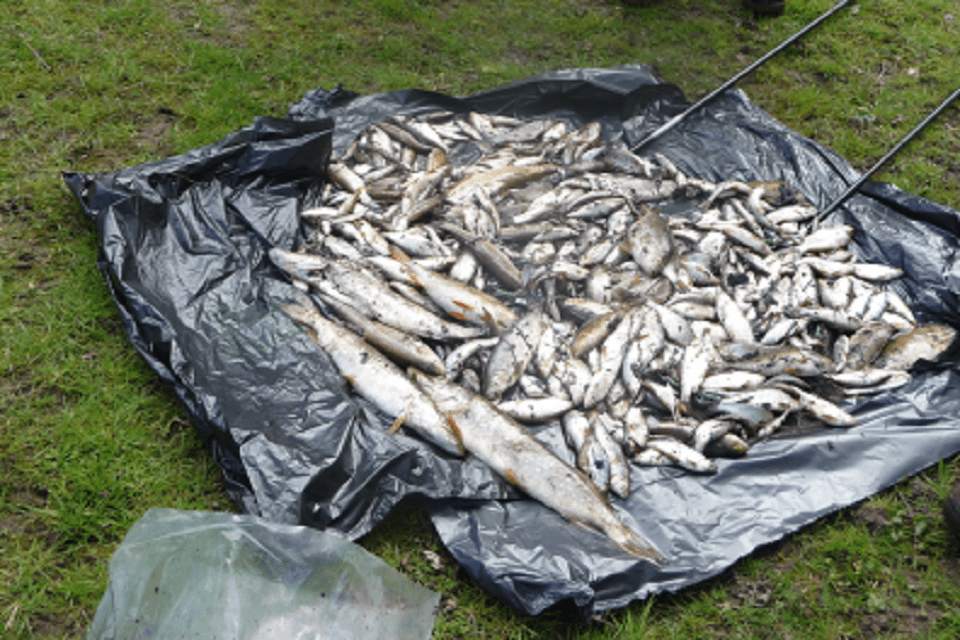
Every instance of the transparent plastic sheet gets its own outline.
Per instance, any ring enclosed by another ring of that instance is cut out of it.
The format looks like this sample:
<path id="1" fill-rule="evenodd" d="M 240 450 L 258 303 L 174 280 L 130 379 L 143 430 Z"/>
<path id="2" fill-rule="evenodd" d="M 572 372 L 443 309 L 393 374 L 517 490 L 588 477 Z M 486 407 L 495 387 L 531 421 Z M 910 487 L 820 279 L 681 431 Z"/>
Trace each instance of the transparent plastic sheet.
<path id="1" fill-rule="evenodd" d="M 379 559 L 339 535 L 298 526 L 270 523 L 254 516 L 151 508 L 131 529 L 110 560 L 110 580 L 87 635 L 87 640 L 104 640 L 146 638 L 202 638 L 206 640 L 326 640 L 364 638 L 427 640 L 432 632 L 439 595 L 412 582 Z"/>
<path id="2" fill-rule="evenodd" d="M 455 460 L 411 436 L 386 434 L 391 422 L 348 392 L 325 359 L 277 307 L 292 298 L 293 290 L 264 257 L 269 246 L 294 247 L 302 237 L 295 212 L 317 203 L 322 168 L 331 148 L 343 149 L 362 128 L 389 115 L 447 109 L 463 113 L 474 110 L 527 118 L 555 116 L 575 126 L 599 119 L 607 137 L 632 145 L 689 104 L 675 86 L 662 82 L 644 65 L 606 69 L 572 69 L 543 74 L 463 99 L 415 89 L 363 97 L 340 88 L 312 91 L 290 109 L 288 120 L 260 124 L 191 154 L 102 176 L 65 175 L 67 183 L 101 230 L 100 260 L 134 345 L 161 376 L 173 383 L 227 477 L 230 493 L 244 509 L 275 521 L 338 529 L 352 539 L 362 536 L 406 495 L 421 495 L 446 546 L 477 582 L 516 608 L 533 614 L 570 597 L 586 616 L 662 591 L 679 589 L 717 574 L 762 544 L 772 542 L 828 513 L 856 502 L 960 450 L 958 363 L 926 368 L 910 385 L 851 407 L 861 424 L 850 431 L 832 430 L 760 443 L 741 461 L 721 461 L 718 475 L 705 477 L 668 469 L 633 469 L 634 495 L 614 505 L 624 519 L 660 547 L 669 560 L 661 570 L 626 555 L 602 536 L 573 525 L 513 490 L 475 459 Z M 733 89 L 642 152 L 663 152 L 687 174 L 709 179 L 786 180 L 822 207 L 857 174 L 842 157 L 785 127 Z M 870 183 L 826 222 L 853 224 L 855 248 L 863 258 L 904 268 L 908 276 L 893 285 L 921 320 L 959 325 L 958 211 L 880 183 Z M 218 168 L 237 154 L 263 159 L 264 173 Z M 547 443 L 560 441 L 557 424 L 536 430 Z M 287 157 L 303 159 L 287 174 L 282 170 Z"/>

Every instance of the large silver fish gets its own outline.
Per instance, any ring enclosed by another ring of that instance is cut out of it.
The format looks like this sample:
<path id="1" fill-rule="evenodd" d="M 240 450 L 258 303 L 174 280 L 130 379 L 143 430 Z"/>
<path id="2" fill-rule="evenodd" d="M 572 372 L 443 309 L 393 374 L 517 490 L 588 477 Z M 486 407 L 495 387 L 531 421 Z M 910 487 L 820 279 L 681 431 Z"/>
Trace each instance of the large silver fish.
<path id="1" fill-rule="evenodd" d="M 477 337 L 484 332 L 478 328 L 453 323 L 442 319 L 392 290 L 387 284 L 359 266 L 348 261 L 332 261 L 324 272 L 324 277 L 339 291 L 360 305 L 360 310 L 382 323 L 419 336 L 437 339 L 465 339 Z"/>
<path id="2" fill-rule="evenodd" d="M 308 300 L 284 307 L 289 316 L 308 328 L 310 337 L 327 353 L 340 373 L 351 385 L 355 392 L 394 420 L 416 432 L 429 442 L 454 455 L 463 455 L 464 449 L 459 436 L 436 406 L 404 373 L 400 368 L 354 333 L 325 318 Z"/>
<path id="3" fill-rule="evenodd" d="M 398 251 L 394 251 L 394 257 L 404 265 L 415 284 L 421 287 L 432 300 L 454 318 L 468 322 L 474 325 L 491 328 L 494 332 L 499 333 L 517 321 L 517 314 L 497 298 L 482 291 L 443 275 L 422 267 Z"/>
<path id="4" fill-rule="evenodd" d="M 666 561 L 661 553 L 648 541 L 623 523 L 593 485 L 581 472 L 560 459 L 517 423 L 500 412 L 484 398 L 446 380 L 414 372 L 413 379 L 434 401 L 460 435 L 465 449 L 484 462 L 503 478 L 529 495 L 571 521 L 604 534 L 626 552 L 658 564 Z"/>

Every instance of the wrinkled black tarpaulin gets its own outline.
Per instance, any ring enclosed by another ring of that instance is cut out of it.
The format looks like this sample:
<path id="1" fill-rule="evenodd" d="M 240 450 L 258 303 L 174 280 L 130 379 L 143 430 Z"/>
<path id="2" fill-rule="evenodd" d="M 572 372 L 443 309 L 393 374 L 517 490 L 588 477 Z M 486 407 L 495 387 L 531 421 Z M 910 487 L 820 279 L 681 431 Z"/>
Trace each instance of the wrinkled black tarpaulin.
<path id="1" fill-rule="evenodd" d="M 552 115 L 575 125 L 599 119 L 607 136 L 631 145 L 689 104 L 676 87 L 658 80 L 646 66 L 555 71 L 462 99 L 416 89 L 364 97 L 341 89 L 312 91 L 290 109 L 288 120 L 262 119 L 216 143 L 183 155 L 105 175 L 65 174 L 65 180 L 99 228 L 101 246 L 99 260 L 134 346 L 163 379 L 171 382 L 224 471 L 230 494 L 245 510 L 274 521 L 336 528 L 354 539 L 364 534 L 406 495 L 421 495 L 446 546 L 481 585 L 520 610 L 533 613 L 571 597 L 585 615 L 621 606 L 655 592 L 678 589 L 717 574 L 760 545 L 775 541 L 824 515 L 858 501 L 960 450 L 960 383 L 957 364 L 929 368 L 903 389 L 857 404 L 859 427 L 758 443 L 744 460 L 719 462 L 720 473 L 706 478 L 669 469 L 634 469 L 632 498 L 615 505 L 621 515 L 665 552 L 669 562 L 660 571 L 625 554 L 601 536 L 572 525 L 534 501 L 519 498 L 478 461 L 452 459 L 411 437 L 386 435 L 390 421 L 348 392 L 328 361 L 278 307 L 292 298 L 293 289 L 264 256 L 270 246 L 294 247 L 302 236 L 296 212 L 317 203 L 323 169 L 331 148 L 342 149 L 365 125 L 393 114 L 443 109 L 499 113 L 528 118 Z M 662 151 L 686 173 L 709 179 L 786 180 L 823 207 L 857 175 L 842 157 L 784 127 L 734 89 L 643 151 Z M 854 224 L 856 248 L 864 258 L 905 268 L 907 278 L 893 285 L 922 320 L 958 324 L 958 212 L 884 184 L 871 183 L 827 222 Z M 547 443 L 560 444 L 555 424 L 537 432 Z"/>

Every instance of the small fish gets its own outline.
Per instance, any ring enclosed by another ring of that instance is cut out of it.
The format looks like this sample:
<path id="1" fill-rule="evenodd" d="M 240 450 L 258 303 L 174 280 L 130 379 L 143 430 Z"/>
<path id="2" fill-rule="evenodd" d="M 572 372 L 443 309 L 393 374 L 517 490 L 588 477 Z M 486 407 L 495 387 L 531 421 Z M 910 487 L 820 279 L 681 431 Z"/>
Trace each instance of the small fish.
<path id="1" fill-rule="evenodd" d="M 691 344 L 684 348 L 680 374 L 680 396 L 681 408 L 686 407 L 690 401 L 692 393 L 699 389 L 706 376 L 713 359 L 713 353 L 708 344 L 695 339 Z"/>
<path id="2" fill-rule="evenodd" d="M 802 391 L 794 387 L 790 387 L 789 391 L 798 399 L 802 408 L 828 425 L 839 427 L 851 427 L 856 426 L 857 422 L 856 418 L 836 405 L 816 395 Z"/>
<path id="3" fill-rule="evenodd" d="M 454 324 L 438 317 L 429 311 L 405 298 L 392 290 L 385 283 L 353 263 L 341 261 L 332 261 L 324 274 L 337 290 L 353 300 L 359 305 L 358 309 L 370 317 L 394 328 L 421 336 L 436 339 L 458 338 L 463 339 L 477 337 L 481 332 L 477 328 Z"/>
<path id="4" fill-rule="evenodd" d="M 701 385 L 701 390 L 709 392 L 726 392 L 740 390 L 755 387 L 763 383 L 768 378 L 765 375 L 743 371 L 731 371 L 707 376 Z"/>
<path id="5" fill-rule="evenodd" d="M 583 402 L 586 408 L 591 408 L 604 399 L 611 387 L 617 379 L 619 374 L 627 346 L 634 335 L 640 318 L 641 309 L 635 308 L 625 314 L 623 318 L 613 331 L 604 339 L 600 351 L 600 365 L 596 370 L 587 388 Z"/>
<path id="6" fill-rule="evenodd" d="M 600 345 L 621 322 L 624 315 L 621 310 L 610 312 L 589 322 L 576 333 L 571 348 L 571 353 L 575 358 L 579 358 Z"/>
<path id="7" fill-rule="evenodd" d="M 484 368 L 484 395 L 491 400 L 497 399 L 520 378 L 535 355 L 540 339 L 549 324 L 542 311 L 534 310 L 524 316 L 505 331 L 491 353 Z"/>
<path id="8" fill-rule="evenodd" d="M 622 448 L 613 438 L 610 431 L 614 428 L 612 419 L 606 413 L 600 413 L 595 416 L 593 423 L 594 432 L 609 461 L 610 473 L 610 489 L 618 496 L 624 499 L 629 498 L 631 483 L 630 472 L 627 459 Z"/>
<path id="9" fill-rule="evenodd" d="M 832 227 L 824 227 L 813 232 L 806 236 L 797 248 L 798 253 L 802 254 L 810 252 L 821 252 L 830 251 L 846 247 L 852 237 L 853 231 L 853 227 L 848 225 L 840 225 Z"/>
<path id="10" fill-rule="evenodd" d="M 590 384 L 592 377 L 592 373 L 590 367 L 583 361 L 574 357 L 557 361 L 557 375 L 566 387 L 569 395 L 575 406 L 583 406 L 586 391 Z"/>
<path id="11" fill-rule="evenodd" d="M 468 246 L 480 263 L 484 265 L 498 282 L 506 288 L 513 291 L 522 288 L 523 284 L 522 274 L 505 252 L 487 238 L 481 238 L 453 225 L 441 223 L 436 227 L 452 235 Z"/>
<path id="12" fill-rule="evenodd" d="M 699 452 L 673 439 L 660 437 L 651 437 L 648 441 L 648 447 L 657 451 L 666 456 L 675 464 L 685 469 L 699 473 L 716 473 L 718 469 L 717 465 Z"/>
<path id="13" fill-rule="evenodd" d="M 490 338 L 479 338 L 466 341 L 448 353 L 444 362 L 444 367 L 447 373 L 448 378 L 452 378 L 462 369 L 465 362 L 482 350 L 491 349 L 499 342 L 500 337 L 492 337 Z"/>
<path id="14" fill-rule="evenodd" d="M 630 253 L 643 272 L 651 276 L 656 276 L 662 271 L 673 250 L 673 241 L 667 221 L 656 211 L 650 211 L 630 227 L 629 233 Z"/>
<path id="15" fill-rule="evenodd" d="M 727 334 L 735 341 L 740 342 L 751 343 L 755 341 L 754 333 L 749 321 L 739 307 L 725 291 L 719 291 L 716 298 L 716 313 Z"/>
<path id="16" fill-rule="evenodd" d="M 661 326 L 668 339 L 677 344 L 684 346 L 689 345 L 695 337 L 689 322 L 681 316 L 667 307 L 653 302 L 647 303 L 658 313 Z"/>
<path id="17" fill-rule="evenodd" d="M 558 171 L 561 167 L 551 164 L 542 164 L 529 166 L 507 166 L 478 173 L 463 179 L 447 191 L 446 198 L 452 202 L 462 201 L 471 196 L 474 190 L 483 188 L 495 191 L 512 186 L 516 186 Z"/>
<path id="18" fill-rule="evenodd" d="M 711 442 L 704 448 L 704 453 L 710 457 L 715 457 L 738 458 L 744 456 L 750 450 L 750 445 L 736 434 L 732 433 L 726 433 Z"/>
<path id="19" fill-rule="evenodd" d="M 497 402 L 496 407 L 505 414 L 523 423 L 540 423 L 547 422 L 557 419 L 574 407 L 574 403 L 566 398 L 554 397 L 532 398 L 528 397 L 521 399 Z"/>
<path id="20" fill-rule="evenodd" d="M 727 420 L 717 419 L 711 419 L 700 423 L 695 427 L 693 439 L 693 448 L 698 452 L 703 453 L 708 445 L 715 440 L 728 433 L 733 426 L 731 422 Z"/>
<path id="21" fill-rule="evenodd" d="M 829 371 L 832 364 L 830 360 L 813 352 L 793 347 L 775 347 L 767 348 L 754 357 L 736 361 L 728 364 L 731 368 L 771 376 L 786 373 L 801 376 L 815 376 Z"/>

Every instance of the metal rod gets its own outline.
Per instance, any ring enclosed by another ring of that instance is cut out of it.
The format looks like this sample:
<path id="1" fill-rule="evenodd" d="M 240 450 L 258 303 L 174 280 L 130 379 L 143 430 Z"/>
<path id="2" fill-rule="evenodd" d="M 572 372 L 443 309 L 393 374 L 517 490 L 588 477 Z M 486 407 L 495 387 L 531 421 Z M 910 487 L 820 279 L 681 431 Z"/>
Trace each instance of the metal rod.
<path id="1" fill-rule="evenodd" d="M 672 118 L 649 135 L 633 148 L 634 152 L 661 136 L 673 128 L 692 113 L 731 87 L 744 77 L 752 72 L 788 46 L 792 44 L 849 3 L 852 0 L 843 0 L 802 29 L 734 76 L 722 85 L 693 104 L 680 114 Z"/>
<path id="2" fill-rule="evenodd" d="M 865 182 L 884 164 L 944 110 L 952 102 L 960 96 L 960 87 L 951 95 L 910 132 L 903 137 L 892 149 L 879 160 L 865 173 L 822 211 L 818 215 L 818 220 L 822 220 L 860 189 Z"/>

